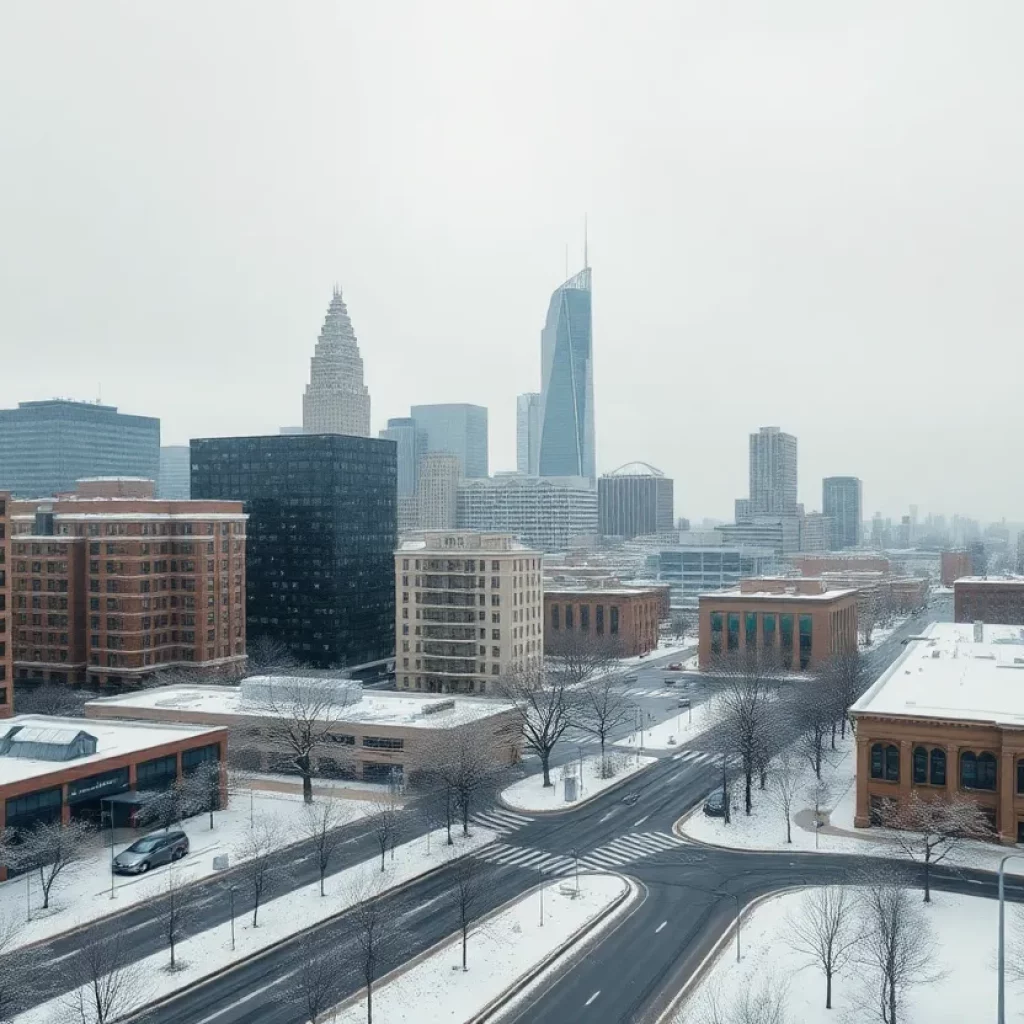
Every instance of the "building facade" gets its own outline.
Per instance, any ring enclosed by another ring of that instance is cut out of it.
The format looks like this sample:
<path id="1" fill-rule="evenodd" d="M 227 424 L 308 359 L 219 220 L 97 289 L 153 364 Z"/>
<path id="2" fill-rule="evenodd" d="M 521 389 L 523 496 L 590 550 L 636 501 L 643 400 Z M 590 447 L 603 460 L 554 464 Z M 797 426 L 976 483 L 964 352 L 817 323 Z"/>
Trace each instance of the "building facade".
<path id="1" fill-rule="evenodd" d="M 766 426 L 749 436 L 749 495 L 751 515 L 795 515 L 797 511 L 797 437 L 781 431 L 777 426 Z"/>
<path id="2" fill-rule="evenodd" d="M 630 463 L 600 477 L 598 483 L 599 531 L 604 536 L 630 538 L 672 532 L 674 516 L 673 481 L 657 469 L 645 463 Z"/>
<path id="3" fill-rule="evenodd" d="M 509 534 L 438 531 L 406 537 L 395 555 L 395 585 L 396 683 L 399 689 L 425 692 L 494 694 L 501 677 L 513 673 L 532 673 L 542 668 L 544 628 L 542 584 L 543 560 L 540 552 L 526 547 Z"/>
<path id="4" fill-rule="evenodd" d="M 0 718 L 9 718 L 13 713 L 13 697 L 14 683 L 13 653 L 14 647 L 12 617 L 10 549 L 11 527 L 10 517 L 11 503 L 11 496 L 9 492 L 0 492 Z"/>
<path id="5" fill-rule="evenodd" d="M 662 596 L 657 590 L 630 587 L 610 586 L 590 588 L 546 587 L 544 593 L 545 652 L 556 653 L 561 649 L 561 641 L 567 636 L 579 636 L 591 639 L 597 644 L 607 643 L 619 658 L 646 654 L 657 649 L 662 608 Z"/>
<path id="6" fill-rule="evenodd" d="M 541 397 L 539 393 L 525 393 L 517 396 L 516 440 L 517 444 L 517 472 L 526 475 L 539 475 L 540 417 L 540 401 Z"/>
<path id="7" fill-rule="evenodd" d="M 364 368 L 351 320 L 340 290 L 336 286 L 311 360 L 310 379 L 303 396 L 303 428 L 306 434 L 342 434 L 363 437 L 370 437 L 370 396 L 364 381 Z"/>
<path id="8" fill-rule="evenodd" d="M 823 478 L 823 498 L 822 508 L 824 515 L 833 519 L 833 547 L 840 550 L 857 548 L 861 545 L 863 516 L 862 483 L 859 478 L 848 476 L 835 476 Z"/>
<path id="9" fill-rule="evenodd" d="M 990 624 L 1024 625 L 1024 577 L 979 577 L 967 576 L 956 579 L 953 584 L 954 596 L 954 619 L 958 624 L 979 621 Z"/>
<path id="10" fill-rule="evenodd" d="M 459 484 L 461 472 L 460 460 L 454 453 L 439 451 L 424 455 L 420 463 L 417 492 L 416 527 L 420 529 L 452 530 L 456 528 L 457 523 Z"/>
<path id="11" fill-rule="evenodd" d="M 411 406 L 410 415 L 425 436 L 425 452 L 446 452 L 458 456 L 461 476 L 468 479 L 486 478 L 488 474 L 488 413 L 485 407 L 462 403 Z"/>
<path id="12" fill-rule="evenodd" d="M 708 545 L 662 549 L 658 555 L 658 580 L 669 583 L 672 606 L 683 608 L 697 608 L 700 594 L 737 588 L 742 578 L 769 575 L 776 569 L 776 555 L 773 549 Z"/>
<path id="13" fill-rule="evenodd" d="M 801 517 L 793 516 L 753 516 L 746 520 L 732 524 L 723 524 L 715 528 L 728 545 L 759 547 L 773 550 L 779 556 L 798 553 L 800 549 Z"/>
<path id="14" fill-rule="evenodd" d="M 1024 641 L 1018 626 L 933 623 L 919 642 L 910 644 L 850 709 L 857 745 L 855 826 L 868 827 L 879 822 L 887 801 L 899 806 L 915 791 L 924 798 L 969 796 L 982 808 L 1002 844 L 1024 843 L 1024 736 L 1020 729 L 1020 687 L 1017 670 L 1024 662 Z"/>
<path id="15" fill-rule="evenodd" d="M 80 494 L 59 499 L 11 502 L 10 572 L 11 582 L 11 640 L 14 650 L 14 678 L 29 683 L 85 684 L 103 690 L 137 685 L 161 669 L 186 668 L 200 675 L 238 675 L 245 666 L 246 519 L 239 502 L 165 501 L 150 497 L 117 497 L 118 481 L 83 483 Z"/>
<path id="16" fill-rule="evenodd" d="M 788 670 L 800 671 L 812 669 L 834 655 L 857 651 L 857 594 L 851 590 L 827 591 L 820 580 L 795 579 L 752 579 L 742 581 L 737 590 L 701 596 L 699 604 L 699 663 L 701 668 L 712 667 L 719 659 L 758 654 Z"/>
<path id="17" fill-rule="evenodd" d="M 542 381 L 540 423 L 539 475 L 547 477 L 583 477 L 596 484 L 596 473 L 592 341 L 592 272 L 588 266 L 557 288 L 551 298 L 545 324 L 541 336 Z"/>
<path id="18" fill-rule="evenodd" d="M 460 482 L 458 492 L 458 525 L 460 529 L 513 534 L 529 547 L 548 552 L 567 550 L 579 538 L 593 538 L 598 532 L 597 492 L 587 480 L 526 477 L 508 475 L 486 480 L 469 480 Z"/>
<path id="19" fill-rule="evenodd" d="M 973 575 L 973 562 L 970 554 L 964 550 L 946 551 L 941 552 L 940 569 L 940 579 L 943 586 L 951 587 L 957 579 Z"/>
<path id="20" fill-rule="evenodd" d="M 832 549 L 834 545 L 833 540 L 835 525 L 831 517 L 815 512 L 807 514 L 800 518 L 800 551 L 805 552 L 824 552 Z"/>
<path id="21" fill-rule="evenodd" d="M 396 541 L 396 460 L 394 444 L 383 440 L 333 434 L 195 439 L 192 443 L 192 494 L 197 498 L 217 497 L 243 502 L 248 515 L 246 593 L 247 632 L 250 638 L 264 637 L 280 642 L 301 663 L 322 669 L 388 659 L 393 652 L 394 592 L 392 559 Z"/>
<path id="22" fill-rule="evenodd" d="M 177 446 L 161 446 L 160 453 L 159 476 L 157 482 L 156 497 L 166 500 L 185 501 L 190 499 L 190 449 L 186 444 Z"/>
<path id="23" fill-rule="evenodd" d="M 160 422 L 157 418 L 120 414 L 116 407 L 60 399 L 19 403 L 16 409 L 0 410 L 0 489 L 8 490 L 16 497 L 43 497 L 73 490 L 77 479 L 100 476 L 129 476 L 157 480 L 160 460 Z"/>
<path id="24" fill-rule="evenodd" d="M 412 417 L 389 418 L 387 428 L 379 432 L 379 438 L 394 441 L 396 445 L 397 493 L 399 499 L 416 496 L 420 461 L 426 450 L 426 436 Z"/>

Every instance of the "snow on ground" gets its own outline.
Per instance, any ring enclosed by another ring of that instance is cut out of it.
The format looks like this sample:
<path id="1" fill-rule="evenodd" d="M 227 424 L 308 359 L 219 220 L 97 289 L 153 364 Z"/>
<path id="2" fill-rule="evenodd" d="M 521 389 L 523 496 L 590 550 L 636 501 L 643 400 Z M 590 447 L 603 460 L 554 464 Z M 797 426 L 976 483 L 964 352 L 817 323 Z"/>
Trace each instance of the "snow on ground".
<path id="1" fill-rule="evenodd" d="M 759 996 L 769 978 L 785 986 L 786 1021 L 802 1024 L 833 1024 L 837 1021 L 857 1022 L 876 1019 L 870 1010 L 877 998 L 873 972 L 863 964 L 852 964 L 833 980 L 833 1009 L 825 1010 L 825 982 L 820 970 L 788 945 L 793 933 L 785 918 L 798 919 L 808 890 L 783 894 L 757 906 L 741 924 L 742 961 L 735 960 L 735 941 L 725 943 L 714 965 L 670 1018 L 671 1024 L 692 1024 L 700 1018 L 709 993 L 716 991 L 728 1008 L 742 992 Z M 946 1024 L 996 1019 L 996 980 L 995 965 L 998 909 L 995 900 L 942 893 L 934 894 L 932 904 L 918 903 L 919 894 L 911 894 L 930 926 L 938 950 L 934 964 L 929 964 L 928 973 L 944 976 L 909 989 L 902 1020 Z M 1016 1020 L 1024 1008 L 1024 986 L 1007 984 L 1007 1011 Z M 1007 935 L 1013 935 L 1014 912 L 1007 916 Z"/>
<path id="2" fill-rule="evenodd" d="M 550 775 L 553 786 L 544 788 L 542 773 L 533 774 L 505 788 L 501 794 L 500 800 L 510 808 L 527 811 L 547 811 L 568 810 L 639 772 L 654 762 L 656 758 L 610 751 L 607 756 L 616 772 L 611 778 L 601 779 L 600 754 L 583 760 L 583 782 L 578 800 L 573 803 L 565 803 L 563 778 L 568 776 L 580 779 L 580 762 L 576 759 L 560 767 L 551 769 Z"/>
<path id="3" fill-rule="evenodd" d="M 31 901 L 32 917 L 15 935 L 14 947 L 44 939 L 153 897 L 166 882 L 167 864 L 140 876 L 114 876 L 114 895 L 111 899 L 111 880 L 109 834 L 99 836 L 85 860 L 59 876 L 51 892 L 50 909 L 42 911 L 42 895 L 37 872 L 30 872 L 0 884 L 0 920 L 25 920 L 27 902 Z M 182 826 L 190 841 L 190 854 L 179 863 L 179 869 L 192 881 L 214 874 L 213 857 L 220 854 L 228 854 L 232 865 L 238 861 L 237 848 L 250 828 L 250 819 L 271 821 L 281 834 L 281 845 L 288 845 L 304 839 L 302 796 L 255 791 L 233 796 L 229 808 L 214 813 L 214 829 L 209 829 L 209 814 L 189 818 Z M 365 801 L 337 800 L 338 806 L 352 822 L 373 812 L 373 805 Z M 118 830 L 118 835 L 126 835 L 126 841 L 115 842 L 114 854 L 119 853 L 144 833 L 128 834 L 127 830 Z"/>
<path id="4" fill-rule="evenodd" d="M 569 941 L 628 888 L 626 881 L 617 875 L 581 875 L 578 895 L 573 881 L 545 885 L 543 897 L 544 920 L 540 926 L 540 890 L 530 891 L 510 907 L 482 921 L 470 931 L 467 952 L 467 972 L 462 972 L 462 937 L 456 936 L 425 958 L 404 971 L 401 967 L 392 980 L 375 987 L 373 995 L 374 1017 L 390 1024 L 455 1024 L 473 1019 L 480 1011 L 565 942 Z M 338 1024 L 360 1024 L 366 1020 L 366 999 L 360 999 L 342 1008 L 335 1019 Z M 453 907 L 453 926 L 458 919 Z"/>
<path id="5" fill-rule="evenodd" d="M 652 659 L 660 659 L 682 654 L 696 644 L 696 638 L 682 641 L 661 639 L 657 648 L 644 655 L 639 655 L 618 659 L 617 664 L 621 666 L 640 667 Z"/>
<path id="6" fill-rule="evenodd" d="M 692 716 L 689 709 L 677 709 L 676 714 L 665 721 L 629 735 L 613 742 L 615 746 L 646 750 L 670 750 L 682 745 L 700 735 L 713 725 L 715 721 L 710 702 L 705 701 L 692 707 Z"/>
<path id="7" fill-rule="evenodd" d="M 230 921 L 177 944 L 176 957 L 185 967 L 172 973 L 168 972 L 169 954 L 167 950 L 141 960 L 131 976 L 140 978 L 132 1008 L 197 983 L 202 978 L 228 967 L 231 963 L 304 930 L 362 900 L 373 897 L 493 842 L 495 833 L 477 827 L 467 839 L 453 831 L 455 847 L 446 847 L 444 828 L 401 845 L 385 855 L 385 870 L 381 873 L 379 856 L 328 877 L 325 897 L 319 895 L 319 882 L 292 891 L 260 907 L 257 928 L 253 927 L 251 914 L 235 918 L 235 950 L 232 946 Z M 70 1019 L 65 996 L 44 1003 L 16 1017 L 17 1024 L 55 1024 Z"/>

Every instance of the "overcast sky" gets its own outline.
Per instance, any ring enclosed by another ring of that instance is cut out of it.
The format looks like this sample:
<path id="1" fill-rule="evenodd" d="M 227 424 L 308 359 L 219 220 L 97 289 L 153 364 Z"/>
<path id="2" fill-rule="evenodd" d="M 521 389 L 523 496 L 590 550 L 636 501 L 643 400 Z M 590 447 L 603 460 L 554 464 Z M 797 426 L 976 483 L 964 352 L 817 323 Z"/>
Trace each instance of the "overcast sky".
<path id="1" fill-rule="evenodd" d="M 341 283 L 365 362 L 375 430 L 416 402 L 470 401 L 489 407 L 491 468 L 514 468 L 515 394 L 539 388 L 539 336 L 551 290 L 581 262 L 584 212 L 590 220 L 598 470 L 645 459 L 675 477 L 677 514 L 727 517 L 747 486 L 747 433 L 776 423 L 800 438 L 800 500 L 819 509 L 823 474 L 856 474 L 864 480 L 865 514 L 940 511 L 1024 519 L 1021 382 L 1023 9 L 1018 0 L 832 3 L 819 0 L 513 0 L 232 2 L 10 2 L 4 4 L 0 49 L 0 406 L 57 395 L 95 399 L 162 418 L 164 444 L 212 434 L 268 433 L 301 420 L 301 394 L 333 282 Z"/>

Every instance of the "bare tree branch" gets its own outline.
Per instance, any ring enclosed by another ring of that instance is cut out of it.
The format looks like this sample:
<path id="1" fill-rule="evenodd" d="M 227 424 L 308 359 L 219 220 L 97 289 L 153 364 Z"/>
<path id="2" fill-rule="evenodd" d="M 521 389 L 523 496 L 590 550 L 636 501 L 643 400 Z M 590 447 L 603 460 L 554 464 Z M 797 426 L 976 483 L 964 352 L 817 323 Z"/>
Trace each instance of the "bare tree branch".
<path id="1" fill-rule="evenodd" d="M 236 857 L 243 862 L 241 868 L 254 901 L 253 914 L 253 927 L 258 927 L 258 913 L 267 882 L 271 858 L 281 844 L 281 834 L 276 822 L 258 815 L 235 848 Z"/>
<path id="2" fill-rule="evenodd" d="M 49 909 L 51 897 L 59 882 L 73 873 L 87 855 L 89 843 L 96 831 L 87 823 L 73 820 L 67 823 L 59 821 L 39 822 L 29 829 L 18 832 L 18 843 L 9 847 L 10 864 L 20 869 L 33 869 L 38 871 L 43 900 L 42 909 Z"/>
<path id="3" fill-rule="evenodd" d="M 309 1024 L 325 1024 L 330 1010 L 338 1002 L 340 995 L 340 981 L 345 965 L 337 949 L 323 942 L 322 937 L 314 932 L 307 932 L 300 941 L 296 956 L 298 963 L 294 983 L 289 994 L 289 1001 L 300 1003 Z"/>
<path id="4" fill-rule="evenodd" d="M 67 1019 L 75 1024 L 109 1024 L 127 1014 L 146 1000 L 150 988 L 141 962 L 132 962 L 130 940 L 116 933 L 110 940 L 84 943 L 69 964 L 74 986 L 60 1001 Z"/>
<path id="5" fill-rule="evenodd" d="M 786 827 L 786 843 L 792 843 L 791 830 L 791 808 L 799 788 L 801 777 L 799 766 L 796 760 L 788 749 L 784 749 L 773 762 L 769 787 L 772 800 L 784 816 Z"/>
<path id="6" fill-rule="evenodd" d="M 579 686 L 574 704 L 573 724 L 597 738 L 600 744 L 601 764 L 601 778 L 611 778 L 611 767 L 606 756 L 606 744 L 611 732 L 634 719 L 635 707 L 625 692 L 625 677 L 619 672 L 608 671 L 583 681 Z"/>
<path id="7" fill-rule="evenodd" d="M 315 803 L 305 805 L 302 823 L 303 830 L 314 846 L 319 874 L 321 898 L 325 895 L 325 878 L 332 857 L 345 838 L 340 829 L 351 820 L 351 815 L 341 802 L 329 799 L 322 799 Z"/>
<path id="8" fill-rule="evenodd" d="M 394 798 L 390 795 L 374 802 L 374 812 L 370 818 L 369 823 L 380 851 L 381 863 L 380 869 L 382 874 L 385 870 L 385 854 L 390 847 L 393 856 L 399 829 L 399 816 L 400 810 Z"/>
<path id="9" fill-rule="evenodd" d="M 465 856 L 457 859 L 453 865 L 454 881 L 452 892 L 452 900 L 457 917 L 459 930 L 462 938 L 462 971 L 468 970 L 467 957 L 469 928 L 477 906 L 486 889 L 482 862 L 472 856 Z"/>
<path id="10" fill-rule="evenodd" d="M 797 913 L 788 915 L 786 923 L 790 936 L 788 945 L 808 958 L 808 964 L 819 968 L 826 977 L 826 1009 L 832 1009 L 833 978 L 851 961 L 858 945 L 862 940 L 856 917 L 857 909 L 854 895 L 843 886 L 824 886 L 814 888 L 804 895 Z"/>
<path id="11" fill-rule="evenodd" d="M 396 919 L 389 915 L 380 898 L 383 888 L 383 880 L 378 876 L 368 876 L 353 888 L 349 896 L 349 901 L 353 906 L 349 914 L 351 929 L 356 941 L 360 972 L 366 988 L 367 1010 L 367 1024 L 372 1024 L 373 1000 L 373 986 L 380 973 L 382 963 L 394 949 L 398 935 Z"/>

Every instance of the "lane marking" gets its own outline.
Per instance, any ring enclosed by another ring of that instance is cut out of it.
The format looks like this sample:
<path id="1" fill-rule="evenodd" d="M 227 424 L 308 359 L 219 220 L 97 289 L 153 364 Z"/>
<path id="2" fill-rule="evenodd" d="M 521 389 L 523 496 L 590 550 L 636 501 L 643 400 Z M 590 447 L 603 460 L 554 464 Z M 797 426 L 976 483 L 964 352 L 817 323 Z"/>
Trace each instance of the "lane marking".
<path id="1" fill-rule="evenodd" d="M 586 1001 L 585 1006 L 589 1006 L 597 999 L 600 994 L 600 990 L 598 990 Z"/>
<path id="2" fill-rule="evenodd" d="M 660 933 L 660 931 L 666 927 L 668 921 L 663 921 L 655 930 L 655 934 Z"/>
<path id="3" fill-rule="evenodd" d="M 646 815 L 635 822 L 634 821 L 633 827 L 635 828 L 639 826 L 643 823 L 648 819 L 650 815 Z"/>
<path id="4" fill-rule="evenodd" d="M 605 823 L 614 815 L 615 811 L 611 811 L 601 818 L 599 823 Z"/>

